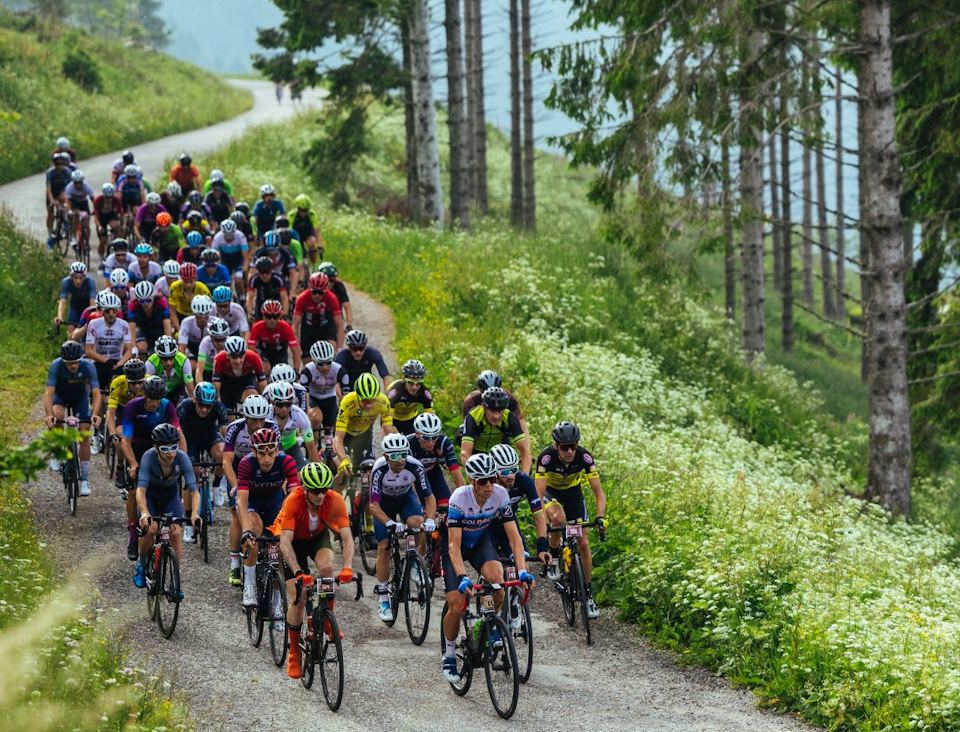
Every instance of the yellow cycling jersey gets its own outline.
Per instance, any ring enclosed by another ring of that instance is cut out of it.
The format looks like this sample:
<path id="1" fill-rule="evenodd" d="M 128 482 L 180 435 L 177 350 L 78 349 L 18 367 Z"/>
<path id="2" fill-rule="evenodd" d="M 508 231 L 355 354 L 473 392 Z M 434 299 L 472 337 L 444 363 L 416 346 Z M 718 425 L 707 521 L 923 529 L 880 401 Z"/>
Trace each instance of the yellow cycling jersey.
<path id="1" fill-rule="evenodd" d="M 599 477 L 594 459 L 590 453 L 578 445 L 570 462 L 564 463 L 561 459 L 556 447 L 552 446 L 547 448 L 538 456 L 535 474 L 535 479 L 545 479 L 549 489 L 556 490 L 566 490 L 585 485 L 593 478 Z"/>
<path id="2" fill-rule="evenodd" d="M 142 395 L 142 390 L 139 394 L 135 394 L 129 390 L 126 375 L 120 374 L 113 379 L 109 393 L 107 407 L 114 409 L 122 409 L 134 397 Z"/>
<path id="3" fill-rule="evenodd" d="M 393 420 L 389 401 L 385 395 L 381 393 L 376 397 L 374 406 L 368 413 L 363 410 L 356 392 L 351 392 L 343 398 L 340 405 L 335 428 L 337 432 L 344 431 L 350 435 L 359 435 L 370 429 L 378 417 L 381 419 L 381 426 L 393 426 Z"/>
<path id="4" fill-rule="evenodd" d="M 182 280 L 176 280 L 170 287 L 170 295 L 168 299 L 168 303 L 170 308 L 175 310 L 182 317 L 192 315 L 191 307 L 192 297 L 198 295 L 205 295 L 209 297 L 211 293 L 208 287 L 204 284 L 198 281 L 194 283 L 194 290 L 193 295 L 188 297 L 184 291 L 184 284 Z"/>

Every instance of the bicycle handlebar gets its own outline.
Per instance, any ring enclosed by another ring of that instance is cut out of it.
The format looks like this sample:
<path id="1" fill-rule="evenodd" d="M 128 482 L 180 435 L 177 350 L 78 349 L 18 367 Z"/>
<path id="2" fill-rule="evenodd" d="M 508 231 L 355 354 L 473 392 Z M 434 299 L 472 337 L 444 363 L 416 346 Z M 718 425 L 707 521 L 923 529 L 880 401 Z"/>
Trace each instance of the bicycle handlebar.
<path id="1" fill-rule="evenodd" d="M 182 525 L 191 523 L 190 519 L 185 517 L 179 518 L 175 518 L 170 514 L 165 514 L 161 516 L 155 516 L 151 515 L 151 523 L 157 523 L 160 527 L 174 525 L 172 524 Z M 144 536 L 148 529 L 138 525 L 137 530 L 138 536 Z M 199 525 L 199 518 L 196 524 Z"/>
<path id="2" fill-rule="evenodd" d="M 529 599 L 530 593 L 530 586 L 527 582 L 520 580 L 505 581 L 501 583 L 492 583 L 484 580 L 479 583 L 473 583 L 473 590 L 479 591 L 483 594 L 491 593 L 498 590 L 510 587 L 523 587 L 524 593 L 520 601 L 520 605 L 526 605 Z M 469 596 L 465 595 L 461 613 L 467 609 L 469 602 Z"/>
<path id="3" fill-rule="evenodd" d="M 547 529 L 548 533 L 557 533 L 566 532 L 568 526 L 578 526 L 582 528 L 597 528 L 599 537 L 601 541 L 606 541 L 605 521 L 603 525 L 598 525 L 597 520 L 587 523 L 577 520 L 571 520 L 560 526 L 548 526 Z"/>
<path id="4" fill-rule="evenodd" d="M 316 591 L 316 584 L 318 580 L 325 583 L 331 583 L 335 585 L 340 585 L 338 578 L 320 578 L 310 575 L 303 575 L 311 577 L 311 584 L 307 586 L 307 592 Z M 354 600 L 357 601 L 363 596 L 363 576 L 358 574 L 350 581 L 357 584 L 357 592 Z M 295 583 L 296 591 L 294 605 L 298 604 L 301 598 L 304 586 L 304 579 L 298 579 Z"/>

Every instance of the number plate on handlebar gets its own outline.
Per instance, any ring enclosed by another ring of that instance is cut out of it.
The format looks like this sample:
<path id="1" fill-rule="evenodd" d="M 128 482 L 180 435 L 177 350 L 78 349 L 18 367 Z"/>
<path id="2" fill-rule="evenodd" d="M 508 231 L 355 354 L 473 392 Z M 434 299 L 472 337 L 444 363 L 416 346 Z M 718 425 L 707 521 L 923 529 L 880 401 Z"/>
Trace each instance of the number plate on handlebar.
<path id="1" fill-rule="evenodd" d="M 166 542 L 170 541 L 170 528 L 165 526 L 161 528 L 160 533 L 161 541 Z"/>
<path id="2" fill-rule="evenodd" d="M 506 577 L 507 581 L 516 581 L 517 577 L 517 572 L 516 568 L 511 566 L 506 568 Z"/>
<path id="3" fill-rule="evenodd" d="M 279 555 L 279 547 L 275 544 L 267 544 L 267 556 L 269 561 L 274 562 L 278 561 Z"/>
<path id="4" fill-rule="evenodd" d="M 330 594 L 334 592 L 334 583 L 332 579 L 328 578 L 318 578 L 316 585 L 318 594 Z"/>
<path id="5" fill-rule="evenodd" d="M 64 421 L 67 427 L 75 429 L 79 427 L 80 422 L 78 417 L 74 416 L 67 416 Z"/>
<path id="6" fill-rule="evenodd" d="M 412 535 L 406 536 L 407 546 L 407 552 L 416 552 L 417 550 L 416 541 L 416 537 Z"/>
<path id="7" fill-rule="evenodd" d="M 567 525 L 565 533 L 566 537 L 582 537 L 582 528 L 578 523 L 573 525 Z"/>
<path id="8" fill-rule="evenodd" d="M 482 605 L 484 610 L 493 611 L 495 610 L 495 605 L 493 596 L 489 594 L 483 596 L 482 601 Z"/>

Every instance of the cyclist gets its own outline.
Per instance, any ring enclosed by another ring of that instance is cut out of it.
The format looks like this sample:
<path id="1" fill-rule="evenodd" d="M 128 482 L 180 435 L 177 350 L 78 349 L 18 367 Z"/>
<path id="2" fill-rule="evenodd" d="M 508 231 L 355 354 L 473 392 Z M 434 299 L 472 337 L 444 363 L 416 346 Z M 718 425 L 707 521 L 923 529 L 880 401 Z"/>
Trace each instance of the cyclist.
<path id="1" fill-rule="evenodd" d="M 105 290 L 117 295 L 121 302 L 121 311 L 126 315 L 131 297 L 130 279 L 127 271 L 121 267 L 117 267 L 111 272 L 107 282 L 108 290 Z"/>
<path id="2" fill-rule="evenodd" d="M 296 211 L 291 222 L 291 227 L 297 234 L 301 243 L 305 246 L 311 268 L 316 266 L 318 261 L 322 258 L 324 250 L 322 238 L 319 227 L 319 221 L 318 216 L 312 205 L 312 200 L 305 194 L 300 194 L 295 198 Z"/>
<path id="3" fill-rule="evenodd" d="M 269 257 L 259 257 L 254 262 L 255 273 L 250 277 L 247 286 L 246 302 L 247 310 L 256 321 L 262 318 L 261 307 L 268 300 L 280 300 L 284 314 L 289 312 L 289 302 L 288 291 L 281 276 L 274 271 L 273 264 Z"/>
<path id="4" fill-rule="evenodd" d="M 238 230 L 236 222 L 230 218 L 221 221 L 220 229 L 214 237 L 211 245 L 213 249 L 219 252 L 223 265 L 232 273 L 233 279 L 237 281 L 238 294 L 241 298 L 245 295 L 243 290 L 245 275 L 249 268 L 249 247 L 246 236 Z"/>
<path id="5" fill-rule="evenodd" d="M 127 320 L 136 327 L 137 346 L 141 354 L 152 353 L 156 339 L 163 335 L 172 336 L 173 332 L 170 313 L 166 299 L 161 296 L 156 295 L 154 285 L 148 281 L 140 281 L 133 289 L 133 297 L 128 304 L 128 315 Z"/>
<path id="6" fill-rule="evenodd" d="M 338 269 L 330 262 L 321 262 L 318 270 L 328 276 L 329 280 L 329 289 L 338 298 L 345 323 L 345 331 L 350 332 L 353 328 L 352 324 L 353 320 L 352 306 L 350 300 L 345 284 L 338 276 Z"/>
<path id="7" fill-rule="evenodd" d="M 294 255 L 289 248 L 280 246 L 281 236 L 277 231 L 268 231 L 262 237 L 263 245 L 254 252 L 253 257 L 255 262 L 262 257 L 266 258 L 271 262 L 274 272 L 282 277 L 285 285 L 292 293 L 298 293 L 299 273 L 299 267 Z"/>
<path id="8" fill-rule="evenodd" d="M 230 328 L 230 335 L 239 335 L 246 340 L 249 335 L 249 328 L 245 311 L 241 305 L 232 301 L 232 294 L 226 286 L 219 286 L 213 290 L 212 298 L 216 307 L 216 315 L 226 321 Z"/>
<path id="9" fill-rule="evenodd" d="M 310 407 L 308 411 L 314 431 L 323 430 L 324 434 L 331 434 L 336 420 L 339 399 L 341 395 L 339 385 L 340 364 L 334 362 L 334 348 L 327 340 L 319 340 L 311 346 L 309 354 L 312 361 L 306 364 L 300 373 L 299 380 L 308 389 Z"/>
<path id="10" fill-rule="evenodd" d="M 181 211 L 180 227 L 184 237 L 188 236 L 190 232 L 197 232 L 203 237 L 201 242 L 208 242 L 212 241 L 213 233 L 209 225 L 208 221 L 204 216 L 204 212 L 197 210 L 192 210 L 188 202 Z"/>
<path id="11" fill-rule="evenodd" d="M 197 359 L 200 343 L 207 334 L 209 319 L 215 308 L 212 298 L 198 294 L 191 303 L 192 315 L 184 319 L 181 323 L 178 338 L 178 346 L 180 351 L 195 360 Z"/>
<path id="12" fill-rule="evenodd" d="M 129 268 L 135 260 L 129 253 L 129 242 L 124 238 L 120 238 L 112 241 L 110 245 L 111 252 L 101 264 L 103 272 L 104 278 L 108 279 L 114 270 L 120 269 L 128 273 Z"/>
<path id="13" fill-rule="evenodd" d="M 180 266 L 174 259 L 167 259 L 161 267 L 164 277 L 156 282 L 156 293 L 168 300 L 170 285 L 178 279 Z"/>
<path id="14" fill-rule="evenodd" d="M 142 178 L 138 173 L 138 165 L 127 165 L 116 181 L 116 185 L 119 190 L 124 213 L 132 213 L 145 203 L 146 189 Z"/>
<path id="15" fill-rule="evenodd" d="M 435 412 L 433 405 L 433 395 L 422 385 L 426 374 L 426 369 L 422 362 L 416 359 L 410 359 L 403 364 L 402 369 L 403 378 L 395 381 L 387 387 L 387 395 L 393 411 L 394 426 L 404 435 L 411 435 L 414 431 L 413 419 L 420 414 Z"/>
<path id="16" fill-rule="evenodd" d="M 247 551 L 243 561 L 244 569 L 243 605 L 248 607 L 257 605 L 255 572 L 257 555 L 255 539 L 263 533 L 263 529 L 274 522 L 287 494 L 300 486 L 298 471 L 293 458 L 280 450 L 280 434 L 272 428 L 261 428 L 251 435 L 252 453 L 240 459 L 237 471 L 237 512 L 243 532 L 241 536 L 241 547 Z"/>
<path id="17" fill-rule="evenodd" d="M 163 335 L 156 339 L 154 351 L 146 361 L 147 374 L 151 376 L 157 375 L 166 382 L 168 399 L 176 405 L 185 398 L 194 396 L 194 379 L 189 358 L 179 351 L 177 342 L 170 336 Z"/>
<path id="18" fill-rule="evenodd" d="M 151 233 L 150 242 L 156 251 L 159 259 L 164 261 L 175 260 L 179 252 L 185 244 L 185 239 L 182 230 L 176 223 L 168 211 L 157 215 L 156 226 Z"/>
<path id="19" fill-rule="evenodd" d="M 392 418 L 389 402 L 381 392 L 380 384 L 372 374 L 362 374 L 357 380 L 354 391 L 344 397 L 340 404 L 336 421 L 333 447 L 338 463 L 338 472 L 342 475 L 341 482 L 352 473 L 353 463 L 373 458 L 372 431 L 373 425 L 379 417 L 384 436 L 396 432 L 392 424 Z"/>
<path id="20" fill-rule="evenodd" d="M 220 254 L 215 248 L 210 247 L 203 250 L 200 254 L 201 265 L 198 271 L 198 280 L 209 288 L 211 292 L 218 286 L 225 286 L 229 287 L 232 283 L 232 276 L 230 270 L 220 263 Z"/>
<path id="21" fill-rule="evenodd" d="M 381 442 L 383 454 L 372 466 L 369 503 L 374 522 L 374 531 L 378 544 L 377 573 L 377 594 L 381 597 L 377 616 L 386 623 L 394 620 L 387 589 L 390 572 L 391 555 L 389 545 L 389 535 L 403 531 L 407 528 L 423 528 L 424 532 L 432 533 L 436 528 L 436 500 L 433 495 L 422 464 L 410 456 L 409 444 L 403 434 L 391 433 L 384 436 Z M 419 496 L 425 496 L 425 505 L 421 505 Z M 401 522 L 394 520 L 399 514 Z"/>
<path id="22" fill-rule="evenodd" d="M 58 153 L 66 153 L 69 155 L 71 162 L 76 163 L 77 157 L 76 151 L 71 148 L 69 139 L 62 136 L 57 139 L 55 148 L 51 153 L 51 159 Z"/>
<path id="23" fill-rule="evenodd" d="M 214 190 L 220 189 L 225 191 L 231 198 L 234 196 L 234 189 L 230 181 L 226 179 L 223 172 L 218 169 L 211 170 L 210 177 L 203 183 L 203 192 L 205 195 Z"/>
<path id="24" fill-rule="evenodd" d="M 556 424 L 551 433 L 553 444 L 542 451 L 537 459 L 535 479 L 537 491 L 545 506 L 547 517 L 552 526 L 563 526 L 566 521 L 575 519 L 587 522 L 588 516 L 583 494 L 583 486 L 588 483 L 596 499 L 597 522 L 603 525 L 606 506 L 606 498 L 599 477 L 594 459 L 588 451 L 579 445 L 581 434 L 577 425 L 569 421 L 561 421 Z M 592 557 L 589 541 L 589 530 L 585 528 L 577 541 L 582 556 L 588 599 L 588 617 L 599 618 L 599 611 L 593 598 L 591 585 L 592 571 Z M 552 534 L 550 553 L 557 557 L 560 538 L 559 534 Z M 550 579 L 559 579 L 559 568 L 555 561 L 550 567 Z"/>
<path id="25" fill-rule="evenodd" d="M 314 343 L 324 340 L 338 348 L 344 343 L 344 328 L 340 305 L 335 296 L 328 288 L 329 278 L 322 271 L 311 275 L 308 281 L 309 289 L 301 293 L 296 299 L 293 318 L 293 331 L 300 336 L 300 341 L 305 352 L 309 352 Z"/>
<path id="26" fill-rule="evenodd" d="M 380 385 L 390 375 L 380 351 L 369 345 L 367 336 L 364 331 L 356 329 L 345 335 L 344 341 L 347 346 L 337 353 L 335 361 L 342 366 L 341 379 L 341 388 L 346 393 L 353 389 L 356 381 L 364 373 L 371 373 L 375 365 L 380 375 Z"/>
<path id="27" fill-rule="evenodd" d="M 96 217 L 98 241 L 98 252 L 102 260 L 106 253 L 106 247 L 109 241 L 120 236 L 120 213 L 122 209 L 122 203 L 113 183 L 105 183 L 102 187 L 102 193 L 94 198 L 93 209 Z"/>
<path id="28" fill-rule="evenodd" d="M 144 452 L 137 477 L 137 489 L 136 493 L 140 526 L 146 531 L 139 543 L 138 561 L 134 571 L 134 585 L 140 589 L 146 586 L 146 567 L 157 529 L 151 518 L 157 515 L 172 514 L 174 518 L 183 518 L 185 511 L 191 511 L 191 521 L 196 524 L 199 520 L 199 499 L 192 510 L 181 504 L 179 485 L 182 479 L 191 495 L 197 493 L 198 486 L 187 454 L 178 447 L 183 440 L 177 427 L 171 424 L 162 423 L 155 426 L 150 434 L 154 449 Z M 180 565 L 182 557 L 181 531 L 178 524 L 172 524 L 171 529 L 171 545 Z"/>
<path id="29" fill-rule="evenodd" d="M 304 254 L 304 250 L 297 231 L 291 229 L 289 219 L 284 213 L 276 218 L 274 230 L 277 236 L 281 251 L 287 251 L 295 265 L 297 272 L 296 287 L 290 288 L 295 292 L 300 292 L 299 284 L 306 281 L 305 277 L 309 272 Z"/>
<path id="30" fill-rule="evenodd" d="M 474 452 L 488 452 L 494 444 L 505 443 L 513 445 L 520 455 L 523 471 L 529 474 L 531 459 L 529 439 L 523 431 L 517 418 L 507 407 L 509 402 L 506 392 L 500 387 L 490 387 L 483 392 L 481 405 L 470 411 L 464 421 L 461 448 L 461 462 L 465 462 Z"/>
<path id="31" fill-rule="evenodd" d="M 238 401 L 244 401 L 252 395 L 262 393 L 267 381 L 267 377 L 260 358 L 255 352 L 248 350 L 246 341 L 239 336 L 231 336 L 226 339 L 223 351 L 215 356 L 213 370 L 213 382 L 218 390 L 221 400 L 228 409 L 232 409 Z"/>
<path id="32" fill-rule="evenodd" d="M 201 381 L 196 384 L 193 398 L 185 399 L 176 407 L 191 463 L 196 464 L 204 452 L 209 454 L 212 462 L 221 464 L 214 468 L 214 476 L 219 479 L 223 476 L 222 464 L 224 439 L 222 433 L 230 422 L 226 408 L 218 401 L 215 387 L 209 382 Z M 225 494 L 217 489 L 214 493 L 214 502 L 221 507 L 225 501 Z M 195 468 L 195 473 L 199 476 L 199 468 Z"/>
<path id="33" fill-rule="evenodd" d="M 487 529 L 496 522 L 503 526 L 516 562 L 519 579 L 534 586 L 534 578 L 527 570 L 522 543 L 507 491 L 496 483 L 497 467 L 492 456 L 479 452 L 468 459 L 464 467 L 471 484 L 456 489 L 450 498 L 446 523 L 441 530 L 440 550 L 448 611 L 443 622 L 443 635 L 445 647 L 442 662 L 443 677 L 454 684 L 459 681 L 455 651 L 456 641 L 460 629 L 464 596 L 474 594 L 473 581 L 467 573 L 465 562 L 469 562 L 487 582 L 500 583 L 504 582 L 502 565 Z M 499 607 L 503 597 L 502 589 L 494 593 L 495 604 Z"/>
<path id="34" fill-rule="evenodd" d="M 180 320 L 187 317 L 191 314 L 191 304 L 194 297 L 200 295 L 210 297 L 211 292 L 205 285 L 197 281 L 197 266 L 191 262 L 181 263 L 179 274 L 180 278 L 170 286 L 170 296 L 169 300 L 171 315 L 171 320 L 175 329 L 179 327 Z"/>
<path id="35" fill-rule="evenodd" d="M 146 374 L 144 363 L 138 359 L 131 359 L 124 364 L 123 372 L 114 379 L 109 392 L 106 416 L 106 431 L 111 442 L 120 442 L 122 438 L 122 411 L 130 400 L 142 395 L 142 389 Z M 127 523 L 129 535 L 127 554 L 129 560 L 133 561 L 137 558 L 136 539 L 136 523 L 135 502 L 130 502 L 125 487 L 127 483 L 123 468 L 123 450 L 118 446 L 115 469 L 115 484 L 121 491 L 121 499 L 127 503 Z M 121 421 L 117 421 L 117 409 L 121 410 Z"/>
<path id="36" fill-rule="evenodd" d="M 520 471 L 519 455 L 512 446 L 504 444 L 498 444 L 491 447 L 490 454 L 496 464 L 498 472 L 498 481 L 508 492 L 513 513 L 519 529 L 518 508 L 521 501 L 526 498 L 535 524 L 537 540 L 537 553 L 541 561 L 548 567 L 551 559 L 547 537 L 547 520 L 542 501 L 536 488 L 535 481 L 527 474 Z M 491 529 L 494 546 L 502 556 L 510 556 L 512 551 L 506 534 L 502 526 L 493 525 Z M 520 535 L 526 552 L 526 544 L 521 530 Z"/>
<path id="37" fill-rule="evenodd" d="M 443 476 L 442 467 L 445 464 L 454 482 L 455 489 L 466 484 L 462 474 L 453 443 L 442 432 L 442 421 L 434 413 L 424 412 L 413 420 L 414 433 L 407 435 L 411 456 L 420 462 L 423 466 L 438 508 L 445 509 L 451 495 L 451 491 Z"/>
<path id="38" fill-rule="evenodd" d="M 270 384 L 265 393 L 272 404 L 271 417 L 280 428 L 281 444 L 285 453 L 294 459 L 298 469 L 310 462 L 319 462 L 320 459 L 313 431 L 307 413 L 294 403 L 295 395 L 293 384 L 283 381 L 278 381 Z"/>
<path id="39" fill-rule="evenodd" d="M 95 364 L 101 391 L 108 391 L 113 379 L 122 370 L 123 366 L 132 356 L 132 346 L 131 327 L 127 322 L 118 318 L 118 314 L 122 307 L 121 299 L 112 292 L 106 291 L 97 295 L 102 316 L 91 321 L 85 335 L 85 357 Z"/>
<path id="40" fill-rule="evenodd" d="M 90 236 L 90 227 L 89 216 L 91 212 L 90 203 L 95 197 L 94 191 L 84 179 L 84 174 L 79 169 L 71 172 L 71 183 L 67 185 L 64 191 L 72 220 L 71 229 L 72 242 L 76 243 L 82 226 L 88 241 Z"/>
<path id="41" fill-rule="evenodd" d="M 157 227 L 158 223 L 157 218 L 160 213 L 168 213 L 162 204 L 160 195 L 154 191 L 146 195 L 145 202 L 138 210 L 134 221 L 134 229 L 139 239 L 143 241 L 149 241 L 153 231 Z"/>
<path id="42" fill-rule="evenodd" d="M 294 404 L 306 412 L 308 408 L 308 394 L 306 388 L 298 383 L 298 375 L 295 369 L 288 364 L 281 363 L 271 370 L 269 377 L 269 383 L 273 384 L 281 381 L 290 384 L 294 390 Z"/>
<path id="43" fill-rule="evenodd" d="M 68 407 L 80 421 L 80 429 L 86 433 L 81 439 L 79 451 L 81 470 L 80 496 L 90 496 L 89 477 L 90 450 L 89 433 L 91 423 L 95 429 L 100 424 L 101 393 L 96 371 L 93 364 L 84 358 L 84 347 L 78 342 L 68 340 L 61 345 L 59 357 L 53 360 L 49 368 L 44 397 L 45 421 L 49 430 L 62 429 L 56 422 L 64 420 Z M 54 470 L 60 470 L 59 460 L 52 459 L 49 466 Z M 91 395 L 93 400 L 92 411 L 90 403 Z"/>
<path id="44" fill-rule="evenodd" d="M 496 386 L 502 388 L 502 379 L 494 370 L 484 370 L 478 375 L 476 383 L 478 389 L 472 390 L 464 400 L 462 408 L 462 415 L 465 419 L 467 414 L 482 403 L 482 393 L 488 388 Z M 529 435 L 525 418 L 513 393 L 505 389 L 508 399 L 507 409 L 516 416 L 524 433 Z"/>
<path id="45" fill-rule="evenodd" d="M 198 168 L 192 164 L 192 158 L 188 154 L 184 153 L 179 157 L 179 164 L 172 167 L 169 178 L 170 181 L 176 181 L 184 194 L 188 194 L 195 190 L 199 192 L 202 188 L 201 178 Z"/>
<path id="46" fill-rule="evenodd" d="M 200 342 L 197 349 L 198 353 L 196 361 L 195 382 L 212 381 L 213 367 L 216 354 L 224 349 L 226 340 L 229 335 L 229 324 L 223 319 L 212 315 L 208 320 L 206 334 Z"/>
<path id="47" fill-rule="evenodd" d="M 180 215 L 180 211 L 185 202 L 185 198 L 179 183 L 175 181 L 171 181 L 164 190 L 160 191 L 161 201 L 171 218 L 173 225 L 179 225 Z"/>
<path id="48" fill-rule="evenodd" d="M 277 198 L 274 187 L 270 184 L 263 184 L 260 189 L 261 200 L 256 203 L 253 209 L 251 220 L 254 225 L 254 231 L 259 239 L 263 239 L 265 233 L 273 229 L 276 217 L 280 214 L 286 213 L 282 200 Z"/>
<path id="49" fill-rule="evenodd" d="M 238 231 L 244 234 L 248 242 L 253 243 L 255 236 L 253 226 L 250 220 L 250 208 L 247 203 L 240 201 L 235 204 L 235 209 L 230 218 L 236 223 Z"/>
<path id="50" fill-rule="evenodd" d="M 204 235 L 197 231 L 187 231 L 185 238 L 185 245 L 179 249 L 176 255 L 176 259 L 181 266 L 187 263 L 191 263 L 199 268 L 202 264 L 201 255 L 205 245 Z"/>
<path id="51" fill-rule="evenodd" d="M 229 531 L 229 543 L 231 563 L 228 583 L 237 587 L 242 584 L 240 571 L 241 531 L 241 523 L 236 511 L 236 502 L 239 464 L 243 457 L 250 455 L 253 451 L 251 440 L 252 435 L 264 427 L 280 432 L 275 422 L 267 419 L 269 412 L 269 402 L 260 394 L 253 394 L 244 400 L 241 410 L 241 417 L 231 422 L 225 432 L 225 442 L 223 448 L 223 463 L 224 479 L 220 485 L 226 485 L 229 492 L 229 503 L 231 510 L 231 525 Z"/>
<path id="52" fill-rule="evenodd" d="M 232 197 L 222 186 L 218 184 L 213 187 L 209 192 L 205 194 L 203 201 L 204 206 L 210 211 L 212 219 L 210 219 L 212 226 L 216 228 L 219 222 L 227 219 L 232 212 L 234 205 Z"/>
<path id="53" fill-rule="evenodd" d="M 134 154 L 131 151 L 127 150 L 122 153 L 122 156 L 115 161 L 112 166 L 112 180 L 115 185 L 119 178 L 124 172 L 127 165 L 137 165 Z"/>
<path id="54" fill-rule="evenodd" d="M 341 569 L 337 577 L 341 585 L 353 580 L 352 566 L 354 553 L 354 543 L 343 498 L 332 488 L 334 475 L 326 465 L 312 462 L 300 470 L 300 487 L 290 492 L 269 532 L 280 537 L 279 548 L 284 561 L 284 573 L 288 590 L 289 602 L 286 619 L 290 642 L 287 671 L 290 678 L 300 678 L 302 672 L 299 646 L 306 592 L 300 592 L 300 602 L 295 602 L 297 595 L 296 583 L 313 581 L 306 572 L 309 559 L 313 560 L 320 576 L 333 577 L 333 546 L 334 534 L 338 534 L 343 544 Z M 334 600 L 329 599 L 329 606 L 333 610 Z"/>
<path id="55" fill-rule="evenodd" d="M 56 326 L 66 323 L 68 338 L 73 335 L 74 329 L 78 326 L 81 314 L 88 307 L 96 306 L 96 296 L 97 290 L 95 280 L 88 274 L 86 265 L 80 261 L 71 263 L 68 276 L 63 278 L 61 285 L 61 293 L 56 316 L 53 321 Z M 66 310 L 66 321 L 64 319 Z"/>
<path id="56" fill-rule="evenodd" d="M 267 300 L 260 306 L 263 319 L 254 322 L 248 341 L 249 347 L 257 351 L 265 363 L 265 368 L 269 374 L 273 366 L 283 363 L 287 363 L 292 355 L 293 367 L 299 370 L 301 363 L 301 351 L 291 326 L 281 319 L 283 307 L 278 300 Z"/>
<path id="57" fill-rule="evenodd" d="M 134 254 L 137 260 L 131 264 L 128 273 L 130 281 L 134 285 L 138 282 L 145 280 L 155 284 L 164 276 L 160 265 L 153 259 L 154 249 L 149 243 L 140 243 L 134 249 Z"/>
<path id="58" fill-rule="evenodd" d="M 61 152 L 53 155 L 53 165 L 45 172 L 45 202 L 47 213 L 47 221 L 48 239 L 47 243 L 48 249 L 52 248 L 54 243 L 53 230 L 54 211 L 64 203 L 64 192 L 71 179 L 70 157 L 68 153 Z"/>

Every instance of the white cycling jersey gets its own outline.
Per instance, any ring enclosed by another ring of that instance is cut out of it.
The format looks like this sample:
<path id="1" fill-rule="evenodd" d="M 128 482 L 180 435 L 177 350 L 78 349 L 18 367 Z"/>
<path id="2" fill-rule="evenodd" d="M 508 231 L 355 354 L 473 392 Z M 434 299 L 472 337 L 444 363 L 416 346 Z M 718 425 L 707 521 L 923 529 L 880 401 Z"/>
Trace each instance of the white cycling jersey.
<path id="1" fill-rule="evenodd" d="M 332 362 L 330 371 L 325 375 L 321 374 L 315 363 L 311 362 L 302 369 L 300 375 L 300 383 L 306 387 L 313 398 L 320 400 L 336 396 L 335 388 L 342 368 L 338 362 Z"/>
<path id="2" fill-rule="evenodd" d="M 125 321 L 118 318 L 112 326 L 108 326 L 104 318 L 100 317 L 92 321 L 88 325 L 85 342 L 94 345 L 95 352 L 107 358 L 118 360 L 122 357 L 124 345 L 131 342 L 129 324 Z"/>
<path id="3" fill-rule="evenodd" d="M 402 496 L 413 490 L 424 496 L 432 495 L 432 491 L 429 485 L 423 465 L 416 459 L 408 456 L 403 470 L 398 473 L 392 471 L 383 455 L 373 465 L 371 473 L 371 480 L 370 499 L 371 503 L 378 503 L 382 497 L 389 498 L 394 498 Z"/>

